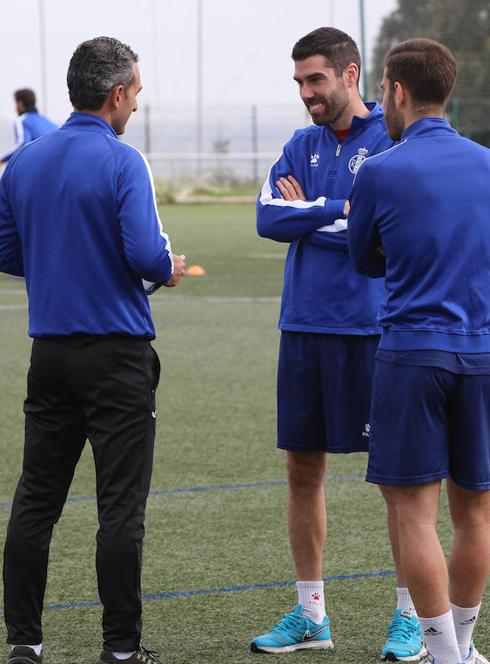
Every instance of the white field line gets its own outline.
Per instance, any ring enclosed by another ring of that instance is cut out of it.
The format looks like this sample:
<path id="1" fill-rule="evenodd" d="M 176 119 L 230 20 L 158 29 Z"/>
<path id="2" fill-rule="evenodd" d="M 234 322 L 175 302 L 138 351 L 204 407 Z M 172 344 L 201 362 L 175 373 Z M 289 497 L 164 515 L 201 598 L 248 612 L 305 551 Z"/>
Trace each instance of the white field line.
<path id="1" fill-rule="evenodd" d="M 274 260 L 285 260 L 286 254 L 267 252 L 261 253 L 249 253 L 245 254 L 246 257 L 255 259 Z"/>
<path id="2" fill-rule="evenodd" d="M 0 310 L 4 311 L 9 310 L 13 310 L 11 311 L 18 310 L 27 310 L 27 303 L 23 304 L 0 304 Z"/>
<path id="3" fill-rule="evenodd" d="M 201 296 L 173 295 L 167 298 L 164 296 L 157 297 L 154 295 L 150 297 L 150 303 L 153 307 L 155 304 L 162 305 L 160 304 L 166 305 L 177 302 L 182 303 L 199 301 L 207 303 L 221 304 L 225 303 L 238 304 L 261 303 L 280 303 L 280 297 L 272 296 L 257 297 L 241 296 L 231 297 L 233 296 Z"/>
<path id="4" fill-rule="evenodd" d="M 17 296 L 21 295 L 26 296 L 26 293 L 25 288 L 4 288 L 0 287 L 0 295 L 13 295 Z"/>
<path id="5" fill-rule="evenodd" d="M 247 304 L 254 303 L 275 304 L 280 302 L 280 297 L 276 296 L 259 296 L 255 297 L 247 296 L 203 296 L 173 295 L 169 297 L 153 295 L 150 299 L 150 303 L 152 307 L 156 305 L 160 306 L 162 305 L 167 306 L 172 303 L 201 302 L 213 304 Z M 0 311 L 15 310 L 27 310 L 27 302 L 16 304 L 0 304 Z M 0 288 L 0 294 L 3 294 L 1 290 Z"/>

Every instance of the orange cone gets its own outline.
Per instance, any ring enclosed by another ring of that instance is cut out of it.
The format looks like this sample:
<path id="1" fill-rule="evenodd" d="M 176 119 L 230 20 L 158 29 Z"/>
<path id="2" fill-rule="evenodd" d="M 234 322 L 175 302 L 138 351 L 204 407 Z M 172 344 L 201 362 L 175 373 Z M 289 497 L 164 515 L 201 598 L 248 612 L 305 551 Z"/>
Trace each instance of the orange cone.
<path id="1" fill-rule="evenodd" d="M 191 276 L 203 276 L 207 273 L 206 272 L 202 266 L 198 265 L 191 265 L 186 270 L 186 275 Z"/>

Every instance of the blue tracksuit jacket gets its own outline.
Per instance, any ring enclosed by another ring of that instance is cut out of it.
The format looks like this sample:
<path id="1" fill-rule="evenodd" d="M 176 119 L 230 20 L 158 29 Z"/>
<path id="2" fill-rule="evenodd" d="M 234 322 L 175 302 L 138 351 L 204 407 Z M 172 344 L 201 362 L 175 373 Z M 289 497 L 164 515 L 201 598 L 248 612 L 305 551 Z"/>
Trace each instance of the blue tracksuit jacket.
<path id="1" fill-rule="evenodd" d="M 14 148 L 0 158 L 0 161 L 7 162 L 18 149 L 24 145 L 44 135 L 56 130 L 59 127 L 50 120 L 36 111 L 29 111 L 19 116 L 14 126 L 15 140 L 16 143 Z"/>
<path id="2" fill-rule="evenodd" d="M 296 131 L 271 169 L 257 202 L 257 228 L 259 235 L 281 242 L 290 243 L 285 266 L 284 284 L 279 325 L 281 330 L 318 333 L 367 335 L 380 333 L 376 318 L 384 290 L 383 279 L 375 282 L 357 274 L 348 253 L 346 230 L 347 224 L 343 214 L 344 202 L 349 196 L 356 171 L 366 157 L 386 149 L 392 143 L 387 134 L 382 110 L 378 104 L 367 104 L 371 114 L 364 118 L 354 117 L 349 136 L 341 144 L 330 126 L 311 126 Z M 299 181 L 307 201 L 284 201 L 275 183 L 279 178 L 291 174 Z"/>
<path id="3" fill-rule="evenodd" d="M 162 229 L 157 211 L 152 176 L 145 158 L 135 149 L 119 141 L 111 126 L 95 115 L 75 112 L 61 128 L 21 148 L 11 159 L 0 181 L 0 271 L 25 277 L 29 300 L 29 334 L 33 337 L 79 334 L 123 334 L 152 339 L 155 335 L 148 300 L 142 281 L 163 283 L 171 277 L 173 267 L 170 244 Z"/>
<path id="4" fill-rule="evenodd" d="M 359 171 L 352 194 L 348 233 L 350 250 L 355 266 L 361 273 L 375 277 L 385 274 L 385 261 L 375 248 L 381 243 L 386 254 L 386 277 L 387 297 L 382 307 L 380 322 L 384 332 L 379 347 L 388 350 L 407 350 L 430 349 L 461 353 L 490 353 L 490 150 L 460 136 L 441 118 L 424 118 L 407 128 L 400 143 L 383 153 L 368 159 Z"/>

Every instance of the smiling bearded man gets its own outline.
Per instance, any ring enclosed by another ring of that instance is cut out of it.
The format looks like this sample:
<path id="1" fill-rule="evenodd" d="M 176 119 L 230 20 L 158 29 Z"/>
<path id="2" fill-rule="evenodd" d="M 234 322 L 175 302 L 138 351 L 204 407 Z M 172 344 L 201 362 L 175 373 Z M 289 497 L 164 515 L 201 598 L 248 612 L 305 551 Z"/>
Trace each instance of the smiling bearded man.
<path id="1" fill-rule="evenodd" d="M 369 438 L 369 412 L 374 355 L 379 341 L 378 310 L 384 291 L 384 280 L 372 281 L 356 273 L 348 253 L 346 233 L 347 200 L 356 173 L 365 158 L 391 147 L 381 109 L 376 103 L 363 103 L 358 88 L 361 62 L 357 45 L 346 33 L 324 26 L 299 39 L 291 54 L 295 64 L 294 80 L 315 125 L 297 130 L 272 168 L 260 194 L 257 207 L 258 235 L 290 244 L 286 263 L 280 320 L 281 338 L 278 375 L 278 447 L 287 451 L 289 536 L 297 575 L 298 604 L 267 633 L 252 640 L 252 651 L 282 653 L 304 648 L 333 648 L 324 600 L 323 555 L 327 520 L 324 489 L 328 453 L 367 451 Z M 397 575 L 398 603 L 381 656 L 385 660 L 417 660 L 424 652 L 419 626 L 398 560 L 397 531 L 390 528 Z M 389 524 L 395 523 L 389 504 Z"/>

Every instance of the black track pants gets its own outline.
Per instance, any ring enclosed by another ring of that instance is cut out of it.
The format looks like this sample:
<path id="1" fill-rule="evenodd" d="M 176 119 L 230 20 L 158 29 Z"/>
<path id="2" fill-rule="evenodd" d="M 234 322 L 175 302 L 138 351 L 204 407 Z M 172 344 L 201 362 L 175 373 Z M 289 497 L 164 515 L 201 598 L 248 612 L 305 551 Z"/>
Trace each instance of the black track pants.
<path id="1" fill-rule="evenodd" d="M 23 471 L 16 490 L 6 539 L 4 563 L 4 590 L 5 616 L 10 644 L 37 644 L 42 642 L 41 614 L 46 582 L 49 548 L 53 527 L 60 517 L 76 467 L 87 437 L 92 447 L 96 466 L 97 496 L 99 524 L 96 561 L 99 592 L 103 607 L 104 650 L 131 651 L 139 646 L 141 630 L 141 601 L 140 580 L 145 508 L 151 479 L 155 426 L 155 394 L 160 368 L 157 355 L 147 340 L 113 335 L 105 337 L 76 335 L 34 340 L 28 377 L 28 392 L 25 404 L 25 441 Z"/>

